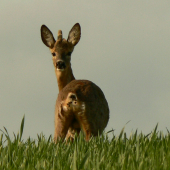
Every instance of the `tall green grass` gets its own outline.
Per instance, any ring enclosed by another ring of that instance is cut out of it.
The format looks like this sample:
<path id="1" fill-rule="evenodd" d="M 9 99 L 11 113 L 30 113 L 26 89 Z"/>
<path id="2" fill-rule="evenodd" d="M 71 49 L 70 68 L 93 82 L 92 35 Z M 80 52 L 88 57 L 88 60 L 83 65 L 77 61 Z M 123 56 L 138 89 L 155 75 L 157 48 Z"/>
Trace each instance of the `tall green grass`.
<path id="1" fill-rule="evenodd" d="M 22 136 L 24 127 L 24 119 L 23 117 L 20 128 L 20 132 L 16 135 L 14 133 L 14 139 L 11 139 L 6 128 L 3 130 L 1 130 L 2 134 L 0 138 L 0 170 L 12 169 L 21 170 L 35 170 L 55 170 L 81 170 L 79 169 L 90 170 L 132 170 L 166 170 L 170 169 L 170 137 L 169 130 L 165 136 L 162 132 L 157 131 L 158 124 L 155 128 L 150 134 L 146 135 L 137 132 L 137 131 L 128 138 L 125 133 L 123 128 L 119 136 L 115 136 L 113 133 L 112 139 L 108 138 L 107 134 L 103 134 L 103 135 L 92 139 L 88 142 L 85 141 L 82 133 L 79 137 L 76 137 L 74 142 L 67 143 L 60 141 L 57 144 L 53 143 L 52 137 L 47 138 L 42 134 L 38 135 L 38 138 L 35 140 L 29 138 L 25 141 L 22 140 Z"/>

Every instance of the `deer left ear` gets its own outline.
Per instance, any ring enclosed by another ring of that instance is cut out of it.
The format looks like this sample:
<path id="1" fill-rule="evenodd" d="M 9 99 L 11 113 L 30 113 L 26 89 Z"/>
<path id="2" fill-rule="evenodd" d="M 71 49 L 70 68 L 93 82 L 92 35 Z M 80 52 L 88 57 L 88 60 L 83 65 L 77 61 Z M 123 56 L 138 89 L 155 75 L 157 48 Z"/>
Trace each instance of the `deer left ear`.
<path id="1" fill-rule="evenodd" d="M 79 23 L 76 23 L 72 28 L 69 33 L 67 41 L 71 43 L 75 46 L 79 41 L 81 36 L 81 28 Z"/>
<path id="2" fill-rule="evenodd" d="M 52 49 L 54 47 L 55 41 L 55 40 L 52 33 L 48 28 L 47 26 L 43 25 L 41 27 L 41 37 L 44 44 L 48 47 Z"/>

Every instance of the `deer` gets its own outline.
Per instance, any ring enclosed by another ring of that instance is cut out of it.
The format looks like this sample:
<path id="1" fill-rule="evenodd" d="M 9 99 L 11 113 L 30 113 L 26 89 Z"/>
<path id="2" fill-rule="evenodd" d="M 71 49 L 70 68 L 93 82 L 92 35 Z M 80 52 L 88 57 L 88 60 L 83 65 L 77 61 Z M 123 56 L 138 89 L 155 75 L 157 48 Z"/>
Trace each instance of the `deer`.
<path id="1" fill-rule="evenodd" d="M 92 82 L 88 80 L 76 80 L 73 74 L 71 66 L 71 55 L 75 47 L 79 41 L 81 36 L 81 28 L 79 23 L 76 23 L 69 32 L 67 40 L 63 38 L 61 29 L 58 32 L 57 40 L 56 41 L 52 33 L 46 25 L 41 25 L 41 38 L 44 44 L 49 48 L 51 53 L 56 76 L 58 85 L 59 93 L 56 101 L 55 110 L 55 124 L 54 141 L 61 139 L 69 140 L 73 141 L 76 133 L 79 134 L 81 130 L 84 132 L 86 141 L 89 141 L 92 136 L 96 136 L 101 134 L 107 125 L 109 118 L 109 108 L 108 103 L 103 92 L 97 85 Z"/>

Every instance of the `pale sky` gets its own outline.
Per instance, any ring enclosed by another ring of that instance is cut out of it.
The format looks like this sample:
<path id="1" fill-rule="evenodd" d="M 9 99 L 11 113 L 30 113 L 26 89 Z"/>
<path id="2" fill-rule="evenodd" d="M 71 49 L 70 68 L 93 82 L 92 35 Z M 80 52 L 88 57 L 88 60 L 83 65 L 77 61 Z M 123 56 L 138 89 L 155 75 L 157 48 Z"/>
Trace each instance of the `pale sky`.
<path id="1" fill-rule="evenodd" d="M 164 0 L 144 0 L 140 1 L 132 0 L 109 0 L 105 1 L 101 0 L 95 1 L 86 0 L 58 1 L 42 1 L 38 0 L 30 1 L 15 1 L 0 1 L 0 108 L 0 129 L 6 127 L 10 135 L 19 131 L 21 120 L 25 114 L 25 125 L 23 137 L 26 140 L 29 136 L 35 139 L 42 132 L 47 137 L 54 133 L 54 115 L 55 103 L 58 93 L 58 88 L 52 61 L 52 57 L 48 48 L 42 43 L 40 35 L 40 28 L 43 23 L 51 30 L 56 38 L 59 28 L 63 31 L 64 38 L 67 38 L 69 31 L 76 22 L 80 23 L 82 31 L 80 42 L 76 46 L 72 55 L 72 68 L 76 79 L 84 79 L 91 80 L 101 88 L 104 93 L 109 104 L 110 112 L 110 119 L 106 131 L 114 129 L 117 136 L 126 123 L 131 120 L 125 127 L 125 131 L 129 134 L 137 129 L 148 135 L 159 122 L 159 130 L 166 132 L 166 126 L 170 131 L 170 9 L 170 1 Z"/>

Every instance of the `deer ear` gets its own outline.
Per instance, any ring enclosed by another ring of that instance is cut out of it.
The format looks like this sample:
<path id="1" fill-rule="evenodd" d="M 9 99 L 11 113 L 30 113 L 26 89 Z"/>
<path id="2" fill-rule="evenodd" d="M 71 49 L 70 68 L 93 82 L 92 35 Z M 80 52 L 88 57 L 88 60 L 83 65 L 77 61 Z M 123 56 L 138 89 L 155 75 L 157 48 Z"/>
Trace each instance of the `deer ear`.
<path id="1" fill-rule="evenodd" d="M 81 28 L 79 24 L 80 23 L 76 23 L 72 28 L 69 33 L 67 41 L 71 43 L 75 46 L 79 41 L 81 36 Z"/>
<path id="2" fill-rule="evenodd" d="M 41 37 L 43 42 L 47 47 L 52 48 L 54 47 L 55 41 L 55 40 L 52 33 L 48 28 L 47 26 L 43 25 L 41 27 Z"/>

